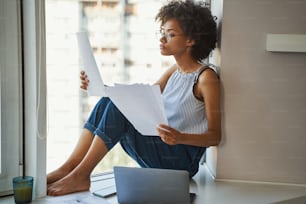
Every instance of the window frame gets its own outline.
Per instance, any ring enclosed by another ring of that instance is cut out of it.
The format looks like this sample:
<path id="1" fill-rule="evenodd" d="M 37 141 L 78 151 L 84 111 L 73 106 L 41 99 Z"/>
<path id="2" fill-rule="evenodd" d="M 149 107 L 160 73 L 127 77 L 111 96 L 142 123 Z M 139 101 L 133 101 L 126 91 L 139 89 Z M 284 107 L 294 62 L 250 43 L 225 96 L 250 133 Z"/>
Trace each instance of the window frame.
<path id="1" fill-rule="evenodd" d="M 24 74 L 25 94 L 24 98 L 25 104 L 25 144 L 25 159 L 27 163 L 25 165 L 25 174 L 33 176 L 35 180 L 34 183 L 34 199 L 45 196 L 46 194 L 46 115 L 46 52 L 45 29 L 45 0 L 23 0 L 23 16 L 24 56 Z"/>
<path id="2" fill-rule="evenodd" d="M 29 175 L 34 177 L 34 188 L 33 199 L 46 196 L 46 79 L 45 18 L 45 4 L 44 0 L 13 0 L 0 2 L 4 5 L 5 15 L 10 16 L 9 24 L 16 20 L 18 23 L 19 28 L 11 32 L 13 36 L 17 36 L 18 47 L 12 51 L 6 48 L 5 53 L 9 50 L 13 57 L 9 56 L 15 60 L 15 69 L 11 67 L 1 70 L 1 127 L 1 135 L 7 135 L 7 141 L 2 138 L 1 146 L 5 156 L 1 155 L 6 165 L 3 175 L 0 179 L 0 186 L 5 188 L 0 188 L 0 195 L 7 195 L 12 194 L 12 178 L 15 176 Z M 2 143 L 10 142 L 15 147 L 11 147 Z M 25 155 L 25 165 L 23 166 L 21 159 Z M 24 88 L 24 98 L 22 98 L 22 88 Z M 21 149 L 25 145 L 25 152 Z M 24 79 L 24 83 L 22 83 L 21 77 Z M 9 118 L 15 116 L 14 120 Z M 13 11 L 8 11 L 9 7 Z M 21 121 L 24 117 L 24 123 Z M 26 139 L 22 142 L 23 137 Z M 11 104 L 15 104 L 14 108 Z"/>

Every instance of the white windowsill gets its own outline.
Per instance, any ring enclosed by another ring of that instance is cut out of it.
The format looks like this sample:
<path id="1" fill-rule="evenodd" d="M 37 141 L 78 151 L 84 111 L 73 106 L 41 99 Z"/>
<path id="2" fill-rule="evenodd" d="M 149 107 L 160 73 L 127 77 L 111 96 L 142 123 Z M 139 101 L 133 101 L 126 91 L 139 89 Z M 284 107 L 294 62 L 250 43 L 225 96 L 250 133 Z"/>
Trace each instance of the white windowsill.
<path id="1" fill-rule="evenodd" d="M 190 181 L 190 192 L 195 192 L 197 195 L 194 204 L 216 204 L 214 203 L 223 204 L 229 204 L 233 203 L 238 204 L 246 204 L 244 203 L 253 204 L 262 204 L 273 203 L 277 204 L 304 203 L 306 202 L 306 187 L 300 186 L 279 185 L 263 183 L 250 183 L 217 181 L 213 180 L 207 171 L 205 165 L 201 165 L 200 172 Z M 103 174 L 98 176 L 92 177 L 92 183 L 90 192 L 74 193 L 75 198 L 84 197 L 88 197 L 97 200 L 103 201 L 103 199 L 92 195 L 92 192 L 104 186 L 109 186 L 114 184 L 114 179 L 113 174 Z M 54 201 L 60 199 L 64 200 L 68 196 L 54 197 L 47 196 L 43 198 L 32 202 L 32 203 L 47 204 L 54 203 Z M 1 204 L 13 203 L 13 197 L 8 197 L 0 199 Z M 116 196 L 111 196 L 105 200 L 112 204 L 117 204 L 117 200 Z"/>

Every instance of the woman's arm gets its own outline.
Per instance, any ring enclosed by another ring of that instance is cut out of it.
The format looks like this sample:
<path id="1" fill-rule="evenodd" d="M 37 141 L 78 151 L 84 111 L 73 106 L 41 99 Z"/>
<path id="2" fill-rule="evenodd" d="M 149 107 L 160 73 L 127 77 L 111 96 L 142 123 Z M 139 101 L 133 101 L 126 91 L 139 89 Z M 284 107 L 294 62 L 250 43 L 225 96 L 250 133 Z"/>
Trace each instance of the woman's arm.
<path id="1" fill-rule="evenodd" d="M 154 83 L 155 84 L 160 86 L 161 92 L 163 91 L 166 84 L 169 78 L 176 69 L 176 65 L 173 65 L 167 70 L 166 71 L 159 79 L 159 80 Z M 84 90 L 87 90 L 88 85 L 89 81 L 85 72 L 86 71 L 81 71 L 80 73 L 80 77 L 81 83 L 80 88 Z"/>
<path id="2" fill-rule="evenodd" d="M 214 71 L 207 69 L 200 76 L 197 84 L 195 88 L 195 95 L 203 99 L 205 104 L 206 110 L 206 114 L 208 126 L 208 130 L 204 133 L 200 134 L 190 134 L 182 133 L 166 125 L 160 125 L 157 129 L 162 140 L 169 145 L 182 144 L 198 146 L 206 146 L 204 147 L 212 146 L 216 146 L 220 143 L 221 137 L 221 122 L 220 99 L 220 84 L 219 80 Z"/>

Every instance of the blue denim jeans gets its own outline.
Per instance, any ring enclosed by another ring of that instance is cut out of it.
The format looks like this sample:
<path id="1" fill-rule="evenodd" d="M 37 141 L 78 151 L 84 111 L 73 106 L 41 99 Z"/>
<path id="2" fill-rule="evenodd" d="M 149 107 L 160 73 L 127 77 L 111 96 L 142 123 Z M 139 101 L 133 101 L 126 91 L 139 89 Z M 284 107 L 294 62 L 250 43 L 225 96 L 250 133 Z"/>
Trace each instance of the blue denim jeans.
<path id="1" fill-rule="evenodd" d="M 170 169 L 187 170 L 191 177 L 197 173 L 199 166 L 199 161 L 206 149 L 205 147 L 200 147 L 185 145 L 168 145 L 161 140 L 159 136 L 145 136 L 139 133 L 133 126 L 117 108 L 108 97 L 103 97 L 98 102 L 92 111 L 88 120 L 85 124 L 84 127 L 93 133 L 93 135 L 100 137 L 104 142 L 109 150 L 119 142 L 127 154 L 137 162 L 142 167 L 159 168 Z M 134 113 L 139 115 L 139 117 L 143 117 L 138 113 Z"/>

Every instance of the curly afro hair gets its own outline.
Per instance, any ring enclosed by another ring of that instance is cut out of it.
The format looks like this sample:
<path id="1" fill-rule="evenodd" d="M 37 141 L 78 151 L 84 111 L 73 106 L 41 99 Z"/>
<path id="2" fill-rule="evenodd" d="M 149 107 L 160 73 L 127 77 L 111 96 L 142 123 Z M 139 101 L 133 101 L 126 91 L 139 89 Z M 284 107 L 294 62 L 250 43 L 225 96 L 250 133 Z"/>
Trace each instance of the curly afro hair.
<path id="1" fill-rule="evenodd" d="M 168 3 L 161 8 L 155 18 L 156 21 L 160 22 L 162 27 L 165 23 L 165 22 L 171 19 L 175 19 L 177 20 L 185 35 L 190 39 L 195 41 L 195 43 L 192 47 L 191 54 L 195 59 L 200 61 L 208 57 L 209 53 L 214 49 L 216 45 L 217 33 L 216 22 L 209 9 L 205 6 L 204 2 L 195 2 L 191 0 L 181 1 L 183 0 L 173 0 Z"/>

